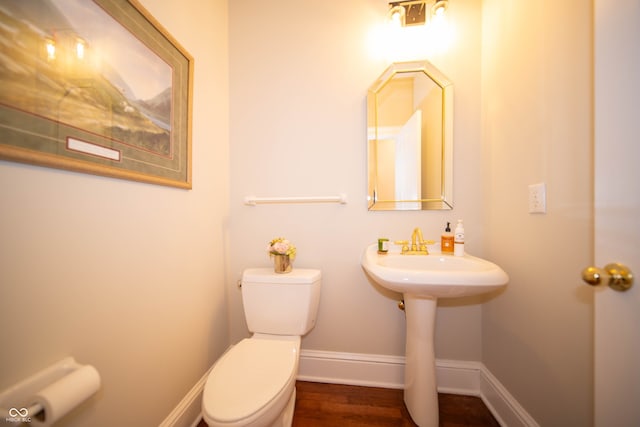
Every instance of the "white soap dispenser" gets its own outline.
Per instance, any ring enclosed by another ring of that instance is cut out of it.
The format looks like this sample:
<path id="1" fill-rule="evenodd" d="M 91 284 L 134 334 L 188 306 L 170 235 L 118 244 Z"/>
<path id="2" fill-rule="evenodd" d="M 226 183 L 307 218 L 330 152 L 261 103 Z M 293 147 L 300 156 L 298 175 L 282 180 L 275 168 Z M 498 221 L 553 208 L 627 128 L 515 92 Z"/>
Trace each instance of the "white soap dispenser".
<path id="1" fill-rule="evenodd" d="M 464 229 L 462 220 L 458 220 L 456 228 L 454 234 L 454 256 L 463 256 L 465 252 L 464 249 Z"/>

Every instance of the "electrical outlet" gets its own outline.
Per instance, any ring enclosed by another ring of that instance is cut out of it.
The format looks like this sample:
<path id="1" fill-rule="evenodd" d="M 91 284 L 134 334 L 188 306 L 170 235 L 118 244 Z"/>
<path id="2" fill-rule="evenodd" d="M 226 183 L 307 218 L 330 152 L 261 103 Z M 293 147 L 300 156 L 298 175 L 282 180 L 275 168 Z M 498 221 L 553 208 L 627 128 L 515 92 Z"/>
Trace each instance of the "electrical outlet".
<path id="1" fill-rule="evenodd" d="M 546 213 L 546 184 L 544 183 L 535 184 L 529 185 L 529 196 L 528 200 L 529 202 L 529 213 Z"/>

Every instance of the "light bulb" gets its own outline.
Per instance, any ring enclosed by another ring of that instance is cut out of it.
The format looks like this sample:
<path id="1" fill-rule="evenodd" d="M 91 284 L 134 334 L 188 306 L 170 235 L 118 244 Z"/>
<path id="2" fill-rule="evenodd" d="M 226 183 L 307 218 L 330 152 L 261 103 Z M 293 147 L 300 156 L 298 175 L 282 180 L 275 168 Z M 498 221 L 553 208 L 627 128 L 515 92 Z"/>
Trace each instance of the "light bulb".
<path id="1" fill-rule="evenodd" d="M 390 23 L 394 26 L 399 28 L 404 26 L 405 22 L 405 10 L 403 6 L 394 6 L 389 10 L 388 15 Z"/>
<path id="2" fill-rule="evenodd" d="M 46 39 L 45 44 L 47 56 L 47 59 L 51 61 L 55 59 L 56 50 L 55 43 L 52 39 Z"/>
<path id="3" fill-rule="evenodd" d="M 85 44 L 83 40 L 78 39 L 76 43 L 76 54 L 78 58 L 79 59 L 83 59 L 85 54 Z"/>

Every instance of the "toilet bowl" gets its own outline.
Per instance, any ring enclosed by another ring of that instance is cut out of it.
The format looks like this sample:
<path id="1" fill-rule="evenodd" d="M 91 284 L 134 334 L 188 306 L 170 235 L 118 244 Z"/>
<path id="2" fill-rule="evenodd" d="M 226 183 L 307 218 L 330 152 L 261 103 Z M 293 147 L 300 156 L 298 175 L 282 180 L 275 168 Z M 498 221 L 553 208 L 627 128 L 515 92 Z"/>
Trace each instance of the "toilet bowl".
<path id="1" fill-rule="evenodd" d="M 285 409 L 292 399 L 295 400 L 295 382 L 298 369 L 299 337 L 278 337 L 255 336 L 243 340 L 224 354 L 214 366 L 206 382 L 203 400 L 203 418 L 210 427 L 289 425 L 283 422 L 277 423 L 279 416 L 284 415 Z"/>
<path id="2" fill-rule="evenodd" d="M 287 274 L 275 274 L 272 269 L 248 269 L 243 273 L 242 288 L 243 304 L 248 327 L 253 336 L 244 339 L 224 353 L 214 365 L 208 377 L 203 393 L 202 414 L 204 421 L 211 427 L 237 427 L 241 426 L 262 427 L 289 427 L 292 422 L 295 403 L 295 383 L 298 370 L 301 337 L 314 327 L 319 299 L 321 275 L 319 270 L 307 269 L 296 269 Z"/>

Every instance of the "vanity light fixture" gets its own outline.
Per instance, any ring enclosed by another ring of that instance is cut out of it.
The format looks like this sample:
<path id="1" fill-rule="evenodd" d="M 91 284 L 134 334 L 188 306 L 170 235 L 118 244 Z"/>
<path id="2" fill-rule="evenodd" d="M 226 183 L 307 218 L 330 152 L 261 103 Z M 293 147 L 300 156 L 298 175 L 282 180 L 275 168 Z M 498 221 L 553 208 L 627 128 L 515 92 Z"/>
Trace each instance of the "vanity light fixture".
<path id="1" fill-rule="evenodd" d="M 450 0 L 395 0 L 388 2 L 389 7 L 386 14 L 381 17 L 380 24 L 375 26 L 370 33 L 370 43 L 371 51 L 375 57 L 384 59 L 388 62 L 400 62 L 411 61 L 447 52 L 455 39 L 455 27 L 451 21 Z"/>
<path id="2" fill-rule="evenodd" d="M 427 10 L 429 15 L 429 20 L 435 17 L 444 14 L 448 8 L 448 0 L 436 0 L 432 3 L 426 0 L 411 0 L 409 1 L 399 1 L 389 2 L 390 8 L 387 15 L 389 20 L 398 27 L 402 27 L 416 25 L 424 25 L 427 21 Z M 428 9 L 427 4 L 431 5 Z"/>

